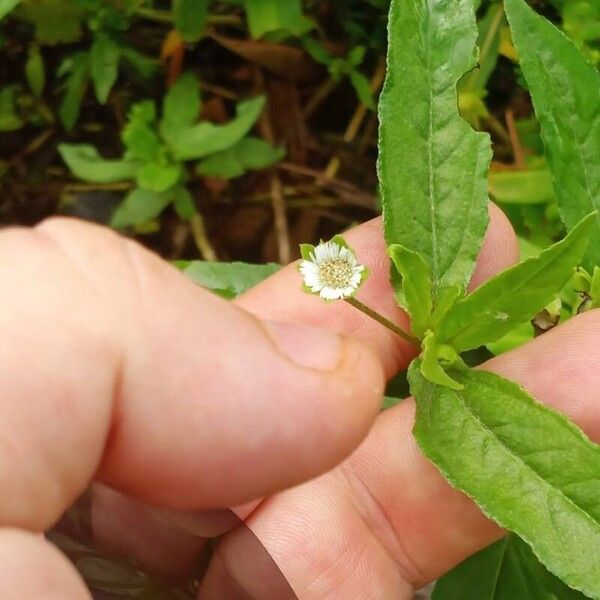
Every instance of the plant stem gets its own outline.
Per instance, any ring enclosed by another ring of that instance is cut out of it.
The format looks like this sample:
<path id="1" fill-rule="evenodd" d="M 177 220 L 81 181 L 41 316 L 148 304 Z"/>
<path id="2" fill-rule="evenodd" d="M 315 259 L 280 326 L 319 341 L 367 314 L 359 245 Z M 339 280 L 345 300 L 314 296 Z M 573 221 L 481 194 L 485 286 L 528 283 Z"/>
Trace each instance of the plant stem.
<path id="1" fill-rule="evenodd" d="M 190 221 L 193 237 L 196 245 L 203 259 L 207 261 L 213 262 L 217 260 L 217 255 L 207 236 L 203 217 L 198 212 L 191 217 Z"/>
<path id="2" fill-rule="evenodd" d="M 137 16 L 154 22 L 172 24 L 173 18 L 171 11 L 153 9 L 151 8 L 137 7 L 134 12 Z M 207 19 L 207 25 L 219 25 L 240 26 L 243 22 L 239 16 L 235 15 L 209 15 Z"/>
<path id="3" fill-rule="evenodd" d="M 405 331 L 388 319 L 364 304 L 360 301 L 353 297 L 350 297 L 345 299 L 347 303 L 381 324 L 396 334 L 409 343 L 417 347 L 420 347 L 420 341 L 416 338 Z"/>

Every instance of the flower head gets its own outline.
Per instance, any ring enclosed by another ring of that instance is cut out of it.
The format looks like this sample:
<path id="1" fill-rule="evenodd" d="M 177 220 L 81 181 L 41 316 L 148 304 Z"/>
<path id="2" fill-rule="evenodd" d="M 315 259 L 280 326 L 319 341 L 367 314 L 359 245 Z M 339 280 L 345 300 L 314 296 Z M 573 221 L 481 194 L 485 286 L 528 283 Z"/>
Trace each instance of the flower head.
<path id="1" fill-rule="evenodd" d="M 366 277 L 367 273 L 365 266 L 358 264 L 355 254 L 347 245 L 341 236 L 335 236 L 331 241 L 319 243 L 316 247 L 308 245 L 301 245 L 303 259 L 299 266 L 299 270 L 304 280 L 305 289 L 311 293 L 317 294 L 325 300 L 331 300 L 342 299 L 353 296 L 356 291 Z"/>

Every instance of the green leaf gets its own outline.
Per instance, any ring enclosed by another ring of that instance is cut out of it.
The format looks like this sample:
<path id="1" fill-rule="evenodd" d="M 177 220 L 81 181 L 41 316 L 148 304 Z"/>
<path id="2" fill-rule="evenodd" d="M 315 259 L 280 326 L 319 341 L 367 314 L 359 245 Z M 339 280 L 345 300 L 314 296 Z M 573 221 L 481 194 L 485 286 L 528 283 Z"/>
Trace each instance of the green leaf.
<path id="1" fill-rule="evenodd" d="M 61 65 L 60 70 L 63 71 L 68 70 L 65 93 L 59 109 L 59 114 L 66 130 L 71 130 L 77 121 L 80 111 L 81 105 L 86 89 L 90 72 L 90 58 L 88 53 L 80 52 L 73 55 L 69 58 Z"/>
<path id="2" fill-rule="evenodd" d="M 370 82 L 367 77 L 357 70 L 354 70 L 349 73 L 350 80 L 356 92 L 360 102 L 372 110 L 375 110 L 376 106 Z"/>
<path id="3" fill-rule="evenodd" d="M 205 25 L 208 15 L 208 0 L 173 0 L 173 16 L 174 24 L 184 41 L 189 42 L 195 42 L 202 38 Z"/>
<path id="4" fill-rule="evenodd" d="M 534 170 L 504 171 L 490 171 L 488 179 L 489 183 L 489 191 L 497 202 L 509 204 L 545 204 L 554 200 L 555 196 L 551 173 L 546 169 L 536 169 Z"/>
<path id="5" fill-rule="evenodd" d="M 572 228 L 586 215 L 600 207 L 600 73 L 586 61 L 578 48 L 562 33 L 545 19 L 538 15 L 521 0 L 506 0 L 505 7 L 523 73 L 529 86 L 537 117 L 540 123 L 548 162 L 553 175 L 556 194 L 563 220 L 568 228 Z M 600 215 L 597 215 L 593 240 L 588 249 L 586 264 L 590 268 L 600 263 Z"/>
<path id="6" fill-rule="evenodd" d="M 126 159 L 138 159 L 146 161 L 152 161 L 157 158 L 161 148 L 161 142 L 155 130 L 156 105 L 150 99 L 134 104 L 130 109 L 128 116 L 128 121 L 121 134 L 122 140 L 127 149 Z"/>
<path id="7" fill-rule="evenodd" d="M 244 0 L 248 23 L 252 37 L 256 39 L 261 37 L 267 33 L 283 30 L 288 30 L 293 31 L 302 25 L 302 9 L 300 0 Z"/>
<path id="8" fill-rule="evenodd" d="M 259 283 L 280 269 L 280 265 L 272 263 L 261 265 L 248 264 L 239 262 L 226 263 L 191 261 L 182 272 L 194 282 L 224 297 L 231 299 L 236 297 Z"/>
<path id="9" fill-rule="evenodd" d="M 21 0 L 0 0 L 0 20 L 1 20 L 20 3 Z"/>
<path id="10" fill-rule="evenodd" d="M 240 102 L 237 106 L 235 118 L 227 124 L 221 125 L 205 122 L 201 123 L 178 132 L 177 137 L 169 140 L 176 158 L 184 160 L 203 158 L 229 148 L 241 140 L 253 126 L 259 117 L 265 105 L 265 99 L 262 95 L 252 99 Z"/>
<path id="11" fill-rule="evenodd" d="M 16 98 L 19 91 L 19 86 L 15 85 L 11 85 L 0 89 L 0 131 L 14 131 L 19 129 L 24 126 L 25 122 L 16 112 Z"/>
<path id="12" fill-rule="evenodd" d="M 117 79 L 120 54 L 120 47 L 110 36 L 101 33 L 96 35 L 90 51 L 90 65 L 91 75 L 95 90 L 97 100 L 101 104 L 106 104 L 109 94 Z"/>
<path id="13" fill-rule="evenodd" d="M 420 364 L 421 373 L 429 382 L 452 389 L 457 390 L 464 388 L 461 384 L 447 374 L 446 370 L 440 365 L 440 347 L 432 331 L 428 331 L 424 338 L 422 345 L 422 360 Z"/>
<path id="14" fill-rule="evenodd" d="M 82 35 L 82 21 L 86 11 L 71 0 L 23 0 L 13 14 L 17 18 L 27 21 L 33 25 L 35 32 L 35 38 L 39 43 L 51 45 L 73 43 L 79 40 Z"/>
<path id="15" fill-rule="evenodd" d="M 570 277 L 583 256 L 596 220 L 596 215 L 592 214 L 584 219 L 561 241 L 540 253 L 538 257 L 531 258 L 505 271 L 483 284 L 470 294 L 455 303 L 438 326 L 435 337 L 441 342 L 450 344 L 460 352 L 497 340 L 517 326 L 527 321 L 553 300 Z"/>
<path id="16" fill-rule="evenodd" d="M 417 403 L 417 416 L 413 432 L 424 454 L 435 463 L 450 483 L 474 499 L 486 515 L 525 540 L 546 567 L 570 586 L 596 598 L 600 598 L 600 502 L 600 447 L 594 444 L 572 423 L 560 414 L 538 403 L 516 384 L 491 373 L 478 370 L 456 370 L 449 373 L 465 387 L 459 391 L 431 384 L 421 376 L 418 360 L 410 367 L 409 382 Z"/>
<path id="17" fill-rule="evenodd" d="M 180 179 L 182 175 L 182 167 L 178 164 L 166 164 L 151 162 L 143 165 L 138 169 L 136 180 L 139 187 L 156 192 L 164 192 L 174 186 Z"/>
<path id="18" fill-rule="evenodd" d="M 45 69 L 42 56 L 38 46 L 31 46 L 29 50 L 28 57 L 25 67 L 25 75 L 29 86 L 33 94 L 37 98 L 41 98 L 45 84 Z"/>
<path id="19" fill-rule="evenodd" d="M 538 560 L 529 546 L 514 534 L 509 534 L 503 539 L 473 555 L 440 579 L 435 586 L 430 600 L 583 600 L 588 597 L 566 586 L 562 581 L 550 573 Z"/>
<path id="20" fill-rule="evenodd" d="M 172 194 L 166 193 L 159 193 L 144 189 L 136 188 L 127 195 L 121 204 L 114 212 L 111 221 L 111 225 L 116 228 L 121 228 L 141 224 L 151 220 L 159 216 L 173 198 Z"/>
<path id="21" fill-rule="evenodd" d="M 475 43 L 477 32 L 472 0 L 430 0 L 392 0 L 389 22 L 388 74 L 380 100 L 380 151 L 378 165 L 383 206 L 385 235 L 388 245 L 398 243 L 421 255 L 428 264 L 432 277 L 434 301 L 442 288 L 454 285 L 465 288 L 470 278 L 487 226 L 487 171 L 491 156 L 490 141 L 488 134 L 477 133 L 458 115 L 456 85 L 460 77 L 475 65 Z"/>
<path id="22" fill-rule="evenodd" d="M 197 77 L 192 73 L 185 73 L 180 76 L 164 98 L 163 107 L 163 115 L 161 123 L 161 131 L 164 138 L 169 139 L 176 140 L 181 130 L 187 128 L 192 127 L 197 121 L 201 106 L 200 93 Z"/>
<path id="23" fill-rule="evenodd" d="M 121 57 L 133 70 L 135 75 L 136 75 L 143 79 L 149 78 L 157 69 L 157 61 L 145 56 L 139 52 L 131 48 L 125 47 L 121 47 Z"/>
<path id="24" fill-rule="evenodd" d="M 280 161 L 285 155 L 285 149 L 274 147 L 261 139 L 252 137 L 246 137 L 230 148 L 207 158 L 197 165 L 197 171 L 200 175 L 225 179 L 232 179 L 240 176 L 248 170 L 257 170 L 264 169 Z"/>
<path id="25" fill-rule="evenodd" d="M 173 193 L 174 195 L 173 206 L 179 217 L 185 220 L 190 220 L 198 212 L 193 198 L 188 189 L 182 186 L 178 186 Z"/>
<path id="26" fill-rule="evenodd" d="M 78 145 L 60 144 L 58 148 L 60 155 L 74 175 L 80 179 L 95 183 L 110 183 L 134 179 L 141 164 L 137 162 L 124 160 L 107 160 L 101 157 L 95 147 L 85 144 Z"/>
<path id="27" fill-rule="evenodd" d="M 433 311 L 431 279 L 428 266 L 420 255 L 398 244 L 394 244 L 389 247 L 388 251 L 394 265 L 402 277 L 401 289 L 402 293 L 402 305 L 407 311 L 411 319 L 411 330 L 414 335 L 421 338 L 429 327 L 430 319 Z"/>

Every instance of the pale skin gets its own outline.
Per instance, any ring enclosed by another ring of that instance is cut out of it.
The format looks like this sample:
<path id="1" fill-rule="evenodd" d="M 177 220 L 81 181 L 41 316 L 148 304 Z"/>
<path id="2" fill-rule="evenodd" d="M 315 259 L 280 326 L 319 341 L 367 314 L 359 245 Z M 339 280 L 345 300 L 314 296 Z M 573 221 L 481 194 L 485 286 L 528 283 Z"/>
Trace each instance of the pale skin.
<path id="1" fill-rule="evenodd" d="M 91 597 L 66 559 L 38 536 L 95 480 L 93 524 L 100 543 L 130 555 L 167 577 L 184 576 L 204 542 L 185 531 L 211 530 L 211 509 L 234 505 L 273 557 L 301 600 L 373 599 L 402 600 L 502 534 L 467 497 L 452 489 L 420 452 L 410 434 L 415 408 L 411 398 L 383 414 L 378 414 L 385 380 L 406 367 L 414 352 L 407 343 L 344 303 L 328 304 L 300 292 L 300 277 L 292 265 L 232 304 L 194 286 L 172 268 L 142 248 L 99 227 L 66 220 L 51 220 L 32 230 L 16 229 L 0 233 L 0 337 L 0 598 L 87 598 Z M 484 367 L 520 382 L 541 401 L 567 414 L 595 440 L 600 440 L 600 387 L 598 383 L 600 312 L 594 310 L 572 320 L 519 349 L 489 361 Z M 270 599 L 268 576 L 259 577 L 238 533 L 228 533 L 199 591 L 200 599 L 235 598 L 231 589 L 244 590 L 248 598 Z M 408 319 L 393 303 L 380 220 L 372 221 L 344 235 L 372 274 L 358 295 L 362 301 L 406 328 Z M 491 223 L 472 283 L 476 285 L 517 261 L 515 233 L 499 210 L 491 206 Z"/>

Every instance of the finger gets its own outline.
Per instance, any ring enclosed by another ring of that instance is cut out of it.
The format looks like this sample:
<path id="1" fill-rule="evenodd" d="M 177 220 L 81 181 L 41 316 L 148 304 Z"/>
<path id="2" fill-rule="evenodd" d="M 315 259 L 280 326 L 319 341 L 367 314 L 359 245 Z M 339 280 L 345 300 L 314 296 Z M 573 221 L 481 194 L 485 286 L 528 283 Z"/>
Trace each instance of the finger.
<path id="1" fill-rule="evenodd" d="M 415 406 L 411 398 L 382 415 L 363 444 L 339 469 L 318 479 L 276 496 L 254 513 L 248 523 L 281 568 L 300 597 L 312 600 L 336 597 L 337 586 L 346 585 L 346 597 L 372 597 L 378 585 L 387 590 L 397 585 L 398 578 L 416 588 L 439 577 L 467 557 L 502 536 L 501 529 L 485 517 L 471 499 L 451 487 L 420 451 L 411 433 L 414 422 Z M 539 400 L 565 414 L 579 424 L 592 439 L 600 442 L 600 413 L 598 409 L 598 369 L 600 354 L 597 340 L 600 329 L 600 311 L 593 311 L 573 319 L 523 347 L 490 360 L 483 367 L 520 383 Z M 245 568 L 238 561 L 251 561 L 250 557 L 237 555 L 234 540 L 224 545 L 221 554 L 228 574 L 238 574 L 237 585 L 250 588 L 253 584 L 241 578 Z M 370 580 L 354 568 L 367 555 L 374 575 Z M 411 589 L 404 592 L 390 598 L 411 598 Z"/>
<path id="2" fill-rule="evenodd" d="M 301 280 L 295 264 L 287 267 L 247 293 L 237 301 L 239 305 L 260 317 L 280 321 L 289 321 L 322 327 L 350 336 L 370 346 L 376 353 L 383 365 L 388 377 L 405 368 L 414 356 L 415 349 L 397 336 L 345 303 L 336 303 L 334 308 L 317 297 L 300 292 Z M 363 302 L 407 329 L 409 320 L 396 304 L 389 281 L 390 265 L 382 232 L 381 218 L 377 218 L 347 232 L 344 237 L 357 253 L 358 260 L 368 267 L 370 274 L 357 295 Z M 500 209 L 489 203 L 490 223 L 472 279 L 471 286 L 477 286 L 497 272 L 513 264 L 518 258 L 518 246 L 512 226 Z"/>
<path id="3" fill-rule="evenodd" d="M 42 599 L 47 600 L 89 600 L 91 596 L 71 563 L 51 544 L 41 536 L 14 529 L 2 528 L 0 532 L 0 597 L 4 600 Z"/>
<path id="4" fill-rule="evenodd" d="M 94 473 L 106 483 L 137 498 L 173 508 L 194 509 L 224 506 L 242 502 L 293 484 L 329 469 L 361 442 L 377 412 L 383 388 L 382 369 L 372 353 L 354 341 L 320 330 L 294 325 L 261 322 L 239 308 L 191 284 L 181 274 L 139 246 L 96 226 L 55 219 L 34 230 L 10 230 L 0 234 L 0 275 L 4 291 L 0 309 L 0 451 L 1 523 L 44 529 L 84 490 Z"/>
<path id="5" fill-rule="evenodd" d="M 352 334 L 371 346 L 385 364 L 390 375 L 398 369 L 405 367 L 412 353 L 399 338 L 353 309 L 340 303 L 333 309 L 319 300 L 300 292 L 300 278 L 294 265 L 284 269 L 260 286 L 252 290 L 236 302 L 259 316 L 275 319 L 328 327 L 336 331 Z M 381 230 L 381 219 L 375 219 L 348 232 L 345 237 L 357 251 L 361 261 L 368 265 L 371 274 L 360 294 L 364 301 L 399 321 L 405 319 L 393 300 L 389 282 L 389 265 Z M 519 254 L 515 235 L 507 219 L 497 207 L 490 205 L 490 223 L 472 280 L 471 286 L 478 285 L 495 273 L 515 262 Z M 256 508 L 257 502 L 238 513 L 243 519 Z M 202 516 L 187 515 L 186 519 L 205 521 Z M 128 501 L 122 497 L 121 502 Z"/>

